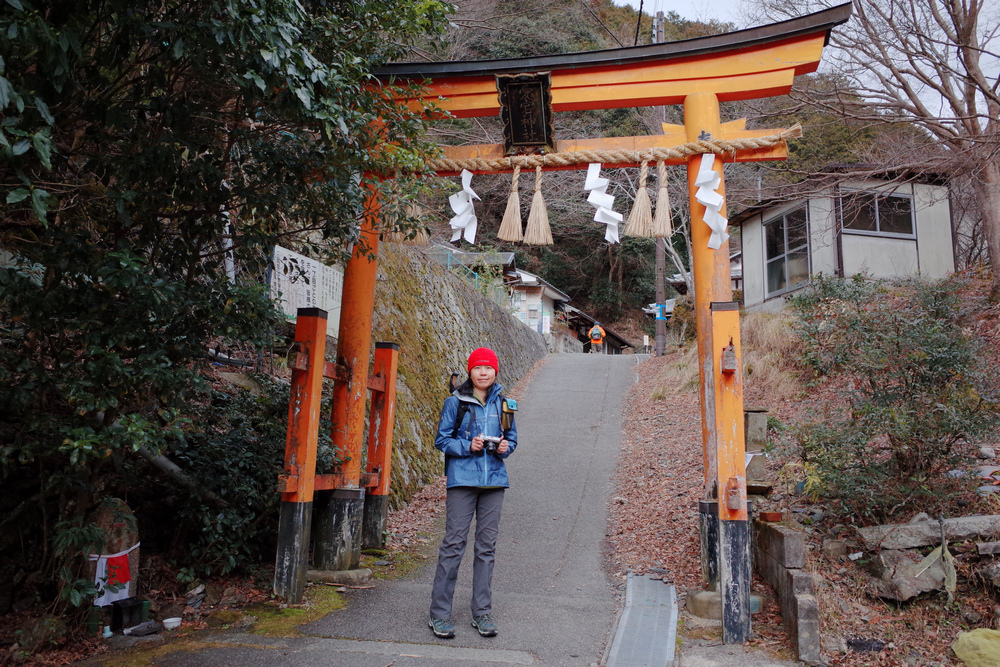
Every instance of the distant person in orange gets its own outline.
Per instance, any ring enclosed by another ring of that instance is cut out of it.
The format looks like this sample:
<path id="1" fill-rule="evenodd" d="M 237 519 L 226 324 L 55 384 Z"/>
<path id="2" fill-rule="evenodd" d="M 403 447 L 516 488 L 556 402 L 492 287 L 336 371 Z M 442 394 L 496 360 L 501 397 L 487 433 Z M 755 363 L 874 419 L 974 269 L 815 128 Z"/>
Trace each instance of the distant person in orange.
<path id="1" fill-rule="evenodd" d="M 589 330 L 588 337 L 591 343 L 591 353 L 604 353 L 604 340 L 606 333 L 604 329 L 600 326 L 599 322 L 595 321 L 593 327 Z"/>

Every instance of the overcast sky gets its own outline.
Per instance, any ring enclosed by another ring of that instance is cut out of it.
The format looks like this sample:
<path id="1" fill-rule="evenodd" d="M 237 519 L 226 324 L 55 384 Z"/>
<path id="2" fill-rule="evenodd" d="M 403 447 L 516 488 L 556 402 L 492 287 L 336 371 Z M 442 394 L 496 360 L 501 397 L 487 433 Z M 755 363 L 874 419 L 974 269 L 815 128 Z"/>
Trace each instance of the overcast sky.
<path id="1" fill-rule="evenodd" d="M 643 0 L 642 5 L 643 12 L 652 16 L 658 11 L 668 12 L 673 11 L 686 19 L 706 21 L 713 19 L 732 22 L 741 27 L 740 9 L 742 5 L 742 0 Z M 640 0 L 612 0 L 615 4 L 623 6 L 628 5 L 638 9 L 640 4 Z"/>

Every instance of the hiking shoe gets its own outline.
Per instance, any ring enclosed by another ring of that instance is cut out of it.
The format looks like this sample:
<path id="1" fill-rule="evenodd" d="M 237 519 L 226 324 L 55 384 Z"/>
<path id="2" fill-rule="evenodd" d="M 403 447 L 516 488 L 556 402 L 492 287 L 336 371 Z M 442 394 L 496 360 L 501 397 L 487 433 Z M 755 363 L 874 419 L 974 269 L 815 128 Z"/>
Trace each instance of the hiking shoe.
<path id="1" fill-rule="evenodd" d="M 488 613 L 480 616 L 474 616 L 472 622 L 472 626 L 476 628 L 480 635 L 484 637 L 492 637 L 497 635 L 498 631 L 496 626 Z"/>
<path id="2" fill-rule="evenodd" d="M 454 627 L 451 621 L 447 619 L 429 619 L 429 626 L 436 637 L 443 638 L 454 638 L 455 636 Z"/>

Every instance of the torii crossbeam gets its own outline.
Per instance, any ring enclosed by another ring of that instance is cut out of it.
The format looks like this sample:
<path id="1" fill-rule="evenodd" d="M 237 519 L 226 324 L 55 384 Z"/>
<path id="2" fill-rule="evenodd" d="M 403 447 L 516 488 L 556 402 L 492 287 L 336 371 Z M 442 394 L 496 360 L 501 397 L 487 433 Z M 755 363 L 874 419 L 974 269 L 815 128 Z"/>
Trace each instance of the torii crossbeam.
<path id="1" fill-rule="evenodd" d="M 682 41 L 600 51 L 503 60 L 391 64 L 375 71 L 379 80 L 423 83 L 423 95 L 405 101 L 416 109 L 432 106 L 457 118 L 495 116 L 500 112 L 496 75 L 550 72 L 552 111 L 564 111 L 683 104 L 684 125 L 664 125 L 663 136 L 556 141 L 555 155 L 584 151 L 633 151 L 635 158 L 604 162 L 609 167 L 639 166 L 644 151 L 690 145 L 707 138 L 715 142 L 753 139 L 776 134 L 776 130 L 746 130 L 744 121 L 721 123 L 718 103 L 788 94 L 795 76 L 816 71 L 831 29 L 849 19 L 851 3 L 783 22 L 725 34 Z M 707 209 L 695 199 L 699 154 L 667 161 L 688 166 L 693 263 L 700 369 L 706 500 L 717 500 L 719 525 L 718 565 L 724 610 L 724 642 L 742 643 L 750 633 L 749 594 L 750 583 L 749 534 L 745 481 L 742 388 L 738 311 L 732 302 L 728 242 L 714 250 L 708 247 L 711 230 L 701 222 Z M 344 458 L 360 462 L 365 404 L 364 378 L 368 376 L 376 263 L 359 247 L 345 269 L 338 355 L 350 380 L 334 388 L 335 418 L 334 445 Z M 482 160 L 469 170 L 493 173 L 513 170 L 513 161 L 505 164 L 501 146 L 446 147 L 444 158 L 459 163 Z M 718 153 L 713 168 L 721 179 L 717 192 L 724 196 L 723 162 L 785 159 L 787 146 L 780 140 L 766 148 L 727 150 L 707 148 L 702 151 Z M 378 250 L 377 205 L 369 200 L 362 232 L 372 257 Z M 358 489 L 360 471 L 353 468 L 343 474 L 348 489 Z M 586 168 L 586 161 L 572 164 L 541 164 L 543 170 Z M 444 164 L 434 168 L 442 176 L 461 170 Z"/>

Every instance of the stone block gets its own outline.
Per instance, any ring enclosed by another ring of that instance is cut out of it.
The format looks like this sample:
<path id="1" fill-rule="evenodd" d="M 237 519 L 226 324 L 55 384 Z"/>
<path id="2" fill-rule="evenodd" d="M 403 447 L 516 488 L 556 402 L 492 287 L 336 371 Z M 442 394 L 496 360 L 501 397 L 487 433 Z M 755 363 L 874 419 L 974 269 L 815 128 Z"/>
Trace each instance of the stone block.
<path id="1" fill-rule="evenodd" d="M 909 551 L 883 550 L 878 556 L 883 569 L 880 578 L 872 578 L 869 583 L 869 592 L 877 597 L 903 602 L 907 601 L 922 593 L 939 589 L 944 585 L 945 573 L 940 558 L 927 566 L 923 563 L 920 555 Z"/>
<path id="2" fill-rule="evenodd" d="M 761 450 L 767 439 L 767 419 L 766 410 L 762 411 L 754 410 L 755 411 L 745 410 L 745 434 L 746 452 L 761 451 Z"/>
<path id="3" fill-rule="evenodd" d="M 766 459 L 762 453 L 758 453 L 752 457 L 746 468 L 746 479 L 749 480 L 763 481 L 765 479 L 766 469 Z"/>
<path id="4" fill-rule="evenodd" d="M 796 594 L 794 598 L 794 632 L 790 632 L 798 659 L 803 662 L 812 663 L 819 662 L 821 658 L 820 647 L 820 631 L 818 602 L 813 594 Z"/>
<path id="5" fill-rule="evenodd" d="M 722 614 L 721 593 L 718 591 L 699 591 L 695 593 L 688 595 L 686 602 L 686 607 L 689 613 L 700 618 L 718 620 L 722 620 Z"/>
<path id="6" fill-rule="evenodd" d="M 714 620 L 722 620 L 722 604 L 720 591 L 702 590 L 688 594 L 686 602 L 687 611 L 691 614 L 700 618 Z M 759 612 L 763 604 L 763 598 L 756 594 L 750 594 L 750 614 Z"/>
<path id="7" fill-rule="evenodd" d="M 372 579 L 372 571 L 367 568 L 358 568 L 360 569 L 334 571 L 322 570 L 308 570 L 307 575 L 308 581 L 334 584 L 348 586 L 356 586 L 368 584 Z"/>
<path id="8" fill-rule="evenodd" d="M 783 567 L 790 568 L 803 568 L 805 563 L 805 543 L 804 534 L 779 524 L 757 521 L 754 532 L 758 550 L 767 554 Z"/>
<path id="9" fill-rule="evenodd" d="M 823 541 L 822 550 L 826 556 L 833 560 L 837 560 L 842 557 L 847 555 L 848 549 L 847 544 L 844 540 L 834 539 L 827 539 Z"/>
<path id="10" fill-rule="evenodd" d="M 937 521 L 932 520 L 902 524 L 890 524 L 858 529 L 859 534 L 868 550 L 875 551 L 881 549 L 908 549 L 941 544 L 941 530 Z M 972 540 L 982 537 L 989 538 L 1000 533 L 1000 516 L 996 515 L 952 518 L 944 520 L 944 528 L 947 539 L 952 542 Z"/>

